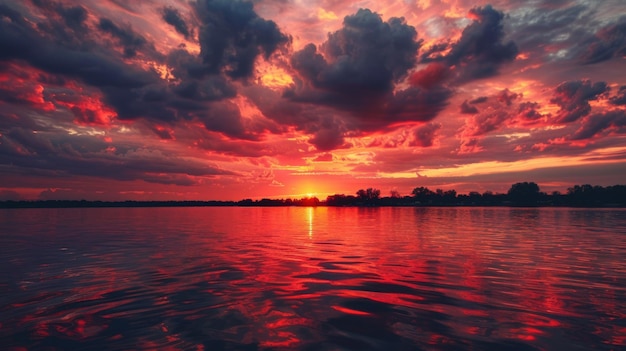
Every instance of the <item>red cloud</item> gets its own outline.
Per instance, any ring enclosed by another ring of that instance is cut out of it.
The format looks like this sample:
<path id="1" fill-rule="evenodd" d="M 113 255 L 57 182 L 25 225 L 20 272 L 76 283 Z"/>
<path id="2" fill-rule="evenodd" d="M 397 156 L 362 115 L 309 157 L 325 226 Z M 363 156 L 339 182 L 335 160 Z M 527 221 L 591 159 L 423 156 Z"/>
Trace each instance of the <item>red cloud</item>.
<path id="1" fill-rule="evenodd" d="M 440 84 L 445 80 L 448 75 L 449 71 L 448 67 L 441 63 L 430 63 L 427 67 L 412 74 L 409 78 L 409 83 L 414 86 L 419 86 L 426 89 L 429 89 Z"/>

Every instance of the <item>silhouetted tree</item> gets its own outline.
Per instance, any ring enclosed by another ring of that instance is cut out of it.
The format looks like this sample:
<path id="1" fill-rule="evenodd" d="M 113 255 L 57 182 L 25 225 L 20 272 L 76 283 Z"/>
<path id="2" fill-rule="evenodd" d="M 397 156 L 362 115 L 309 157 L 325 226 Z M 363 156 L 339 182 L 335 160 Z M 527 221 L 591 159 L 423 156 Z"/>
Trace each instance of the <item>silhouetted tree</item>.
<path id="1" fill-rule="evenodd" d="M 329 206 L 350 206 L 355 205 L 356 201 L 356 197 L 351 195 L 337 194 L 329 196 L 328 196 L 326 200 L 326 204 Z"/>
<path id="2" fill-rule="evenodd" d="M 443 193 L 443 199 L 446 204 L 454 204 L 457 196 L 457 194 L 455 190 L 448 190 Z"/>
<path id="3" fill-rule="evenodd" d="M 416 201 L 418 201 L 423 204 L 427 203 L 432 202 L 432 199 L 435 194 L 435 193 L 426 187 L 418 187 L 413 189 L 411 193 L 414 197 Z"/>
<path id="4" fill-rule="evenodd" d="M 367 202 L 371 202 L 376 200 L 380 198 L 380 189 L 369 188 L 365 190 L 361 189 L 357 191 L 357 195 L 360 200 Z"/>
<path id="5" fill-rule="evenodd" d="M 507 194 L 510 201 L 518 205 L 531 206 L 537 204 L 539 200 L 541 195 L 539 186 L 533 182 L 520 182 L 512 185 Z"/>

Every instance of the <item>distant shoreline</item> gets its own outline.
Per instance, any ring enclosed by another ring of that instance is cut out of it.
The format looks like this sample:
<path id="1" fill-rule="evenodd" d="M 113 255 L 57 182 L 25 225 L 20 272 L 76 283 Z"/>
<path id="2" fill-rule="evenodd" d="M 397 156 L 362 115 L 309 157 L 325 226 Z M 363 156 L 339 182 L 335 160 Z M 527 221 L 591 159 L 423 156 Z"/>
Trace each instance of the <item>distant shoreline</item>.
<path id="1" fill-rule="evenodd" d="M 421 208 L 430 207 L 434 208 L 457 207 L 506 207 L 517 208 L 521 207 L 538 208 L 626 208 L 625 204 L 569 204 L 565 203 L 559 204 L 546 203 L 542 204 L 516 204 L 508 202 L 504 203 L 476 204 L 459 203 L 455 204 L 408 204 L 404 203 L 366 204 L 360 203 L 337 205 L 330 205 L 325 202 L 319 202 L 315 204 L 288 204 L 264 203 L 260 200 L 242 204 L 241 201 L 117 201 L 113 202 L 103 201 L 65 200 L 43 200 L 41 201 L 4 201 L 0 202 L 0 209 L 34 209 L 57 208 L 144 208 L 189 207 L 339 207 L 346 208 L 350 207 L 365 208 L 392 207 L 408 207 Z"/>
<path id="2" fill-rule="evenodd" d="M 264 198 L 259 200 L 243 199 L 238 201 L 202 200 L 138 201 L 133 200 L 119 201 L 55 200 L 14 200 L 0 201 L 0 208 L 122 208 L 145 207 L 306 207 L 326 206 L 331 207 L 497 207 L 556 207 L 597 208 L 626 208 L 626 185 L 617 185 L 605 187 L 586 184 L 568 188 L 567 195 L 556 192 L 549 194 L 540 191 L 539 186 L 533 182 L 514 183 L 506 194 L 493 193 L 488 191 L 482 194 L 475 192 L 464 194 L 457 194 L 455 190 L 444 191 L 440 189 L 433 191 L 425 187 L 418 187 L 412 190 L 411 196 L 400 196 L 397 192 L 388 197 L 381 197 L 379 188 L 358 189 L 355 195 L 336 194 L 329 196 L 324 200 L 320 200 L 316 197 L 277 199 Z"/>

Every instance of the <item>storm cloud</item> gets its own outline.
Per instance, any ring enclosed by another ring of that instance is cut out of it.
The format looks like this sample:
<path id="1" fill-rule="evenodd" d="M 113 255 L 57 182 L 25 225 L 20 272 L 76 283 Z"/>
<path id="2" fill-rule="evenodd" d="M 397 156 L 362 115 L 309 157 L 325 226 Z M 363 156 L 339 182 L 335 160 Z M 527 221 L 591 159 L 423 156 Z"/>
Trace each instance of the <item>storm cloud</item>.
<path id="1" fill-rule="evenodd" d="M 578 80 L 565 82 L 556 87 L 555 92 L 555 96 L 550 101 L 561 108 L 556 117 L 557 121 L 561 123 L 568 123 L 573 122 L 587 115 L 591 112 L 591 106 L 588 101 L 596 100 L 602 94 L 608 91 L 608 85 L 604 82 L 597 82 L 592 84 L 590 80 Z"/>
<path id="2" fill-rule="evenodd" d="M 162 18 L 165 22 L 174 27 L 177 32 L 181 34 L 186 38 L 189 39 L 191 35 L 191 32 L 188 25 L 182 17 L 180 13 L 177 9 L 170 7 L 165 7 L 161 10 Z"/>
<path id="3" fill-rule="evenodd" d="M 475 20 L 463 30 L 461 37 L 456 43 L 452 44 L 449 53 L 432 59 L 426 59 L 425 62 L 433 61 L 442 61 L 447 67 L 454 67 L 453 72 L 457 83 L 490 77 L 497 75 L 501 66 L 514 60 L 519 52 L 516 44 L 512 41 L 505 41 L 505 35 L 503 23 L 505 16 L 502 12 L 496 10 L 490 5 L 470 9 L 470 16 Z"/>
<path id="4" fill-rule="evenodd" d="M 323 105 L 347 112 L 353 116 L 355 128 L 369 130 L 401 121 L 427 121 L 433 119 L 447 104 L 451 91 L 442 87 L 433 90 L 417 87 L 394 91 L 396 84 L 406 78 L 410 69 L 417 63 L 417 53 L 421 43 L 414 28 L 406 24 L 403 18 L 391 18 L 384 22 L 380 15 L 366 9 L 361 9 L 356 14 L 344 17 L 342 29 L 329 34 L 328 39 L 318 47 L 311 43 L 292 55 L 291 64 L 302 80 L 300 85 L 286 92 L 285 96 L 293 101 Z"/>
<path id="5" fill-rule="evenodd" d="M 259 17 L 255 11 L 251 2 L 239 0 L 199 0 L 195 6 L 196 14 L 200 19 L 202 24 L 199 30 L 199 36 L 201 48 L 200 56 L 206 68 L 208 73 L 215 74 L 222 72 L 234 79 L 246 79 L 252 76 L 254 63 L 257 57 L 261 55 L 267 58 L 278 49 L 289 42 L 290 38 L 281 32 L 275 22 Z"/>

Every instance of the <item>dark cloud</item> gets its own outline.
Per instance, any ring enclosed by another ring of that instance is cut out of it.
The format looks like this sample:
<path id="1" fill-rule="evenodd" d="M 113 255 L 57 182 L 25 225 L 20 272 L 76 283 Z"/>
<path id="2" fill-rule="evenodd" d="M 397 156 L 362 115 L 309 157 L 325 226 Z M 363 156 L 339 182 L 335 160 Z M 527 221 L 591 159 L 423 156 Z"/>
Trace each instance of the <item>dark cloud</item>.
<path id="1" fill-rule="evenodd" d="M 79 135 L 72 136 L 47 133 L 34 133 L 28 130 L 14 128 L 0 136 L 0 164 L 11 165 L 15 168 L 20 169 L 26 174 L 38 173 L 44 176 L 65 177 L 77 175 L 107 178 L 121 180 L 136 180 L 140 179 L 155 183 L 165 184 L 192 185 L 189 180 L 196 176 L 205 177 L 234 174 L 216 167 L 184 159 L 162 152 L 135 146 L 128 146 L 118 145 L 118 150 L 112 153 L 106 151 L 110 144 L 92 137 Z"/>
<path id="2" fill-rule="evenodd" d="M 45 101 L 42 95 L 43 91 L 36 91 L 39 89 L 44 89 L 40 86 L 28 81 L 28 84 L 4 84 L 3 81 L 0 85 L 0 101 L 10 104 L 25 106 L 44 111 L 54 109 L 54 105 L 47 101 Z M 15 83 L 14 81 L 9 83 Z"/>
<path id="3" fill-rule="evenodd" d="M 199 36 L 201 47 L 200 57 L 208 72 L 215 74 L 222 72 L 234 79 L 246 79 L 251 77 L 253 73 L 254 62 L 258 56 L 263 55 L 266 59 L 277 50 L 288 43 L 290 39 L 280 31 L 275 22 L 259 17 L 253 8 L 253 3 L 241 0 L 199 0 L 196 5 L 196 13 L 202 24 L 199 30 Z"/>
<path id="4" fill-rule="evenodd" d="M 10 19 L 0 21 L 0 61 L 17 60 L 22 60 L 39 69 L 49 73 L 63 75 L 82 80 L 89 85 L 125 88 L 135 88 L 143 86 L 158 79 L 156 73 L 142 70 L 137 67 L 125 64 L 113 57 L 96 52 L 79 51 L 49 41 L 32 27 L 18 12 L 0 4 L 0 16 Z"/>
<path id="5" fill-rule="evenodd" d="M 174 27 L 174 29 L 188 39 L 191 35 L 190 29 L 185 21 L 181 16 L 178 10 L 172 7 L 164 7 L 161 11 L 162 19 L 167 23 Z"/>
<path id="6" fill-rule="evenodd" d="M 522 120 L 529 121 L 535 121 L 545 116 L 536 110 L 540 107 L 538 103 L 534 102 L 521 102 L 518 107 L 518 115 Z"/>
<path id="7" fill-rule="evenodd" d="M 460 108 L 460 112 L 463 114 L 475 114 L 479 113 L 479 110 L 474 106 L 467 102 L 469 101 L 465 100 L 461 105 Z"/>
<path id="8" fill-rule="evenodd" d="M 511 36 L 523 51 L 529 51 L 536 52 L 540 54 L 551 53 L 548 48 L 559 44 L 568 47 L 574 46 L 581 38 L 586 37 L 587 33 L 585 29 L 580 27 L 580 23 L 589 23 L 588 12 L 589 8 L 584 5 L 574 5 L 572 6 L 542 6 L 520 14 L 511 19 L 512 27 Z M 570 5 L 567 2 L 563 5 Z"/>
<path id="9" fill-rule="evenodd" d="M 582 43 L 583 52 L 581 56 L 583 63 L 588 64 L 594 64 L 614 58 L 622 58 L 626 57 L 626 16 L 620 18 L 618 22 L 607 26 L 598 31 L 595 35 Z"/>
<path id="10" fill-rule="evenodd" d="M 67 26 L 75 30 L 77 30 L 85 28 L 84 24 L 88 17 L 88 13 L 84 7 L 80 6 L 75 6 L 67 8 L 60 7 L 58 11 L 63 18 Z"/>
<path id="11" fill-rule="evenodd" d="M 516 45 L 513 41 L 504 42 L 504 35 L 503 24 L 504 14 L 488 6 L 471 9 L 470 14 L 475 18 L 473 23 L 464 29 L 458 42 L 453 44 L 450 51 L 444 58 L 448 66 L 456 66 L 457 81 L 463 82 L 493 76 L 497 74 L 500 67 L 504 64 L 513 61 L 519 52 Z"/>
<path id="12" fill-rule="evenodd" d="M 117 39 L 122 46 L 125 57 L 132 57 L 136 56 L 138 50 L 142 49 L 147 43 L 146 39 L 142 36 L 137 34 L 130 27 L 122 28 L 109 19 L 105 18 L 101 18 L 99 22 L 98 27 L 102 32 L 110 34 L 113 37 Z"/>
<path id="13" fill-rule="evenodd" d="M 160 139 L 165 140 L 173 140 L 175 139 L 174 135 L 174 131 L 172 129 L 156 125 L 152 125 L 154 126 L 151 126 L 151 129 Z"/>
<path id="14" fill-rule="evenodd" d="M 336 149 L 344 146 L 344 141 L 343 134 L 339 128 L 335 128 L 331 126 L 330 127 L 317 130 L 309 140 L 310 143 L 315 146 L 317 150 L 326 151 Z"/>
<path id="15" fill-rule="evenodd" d="M 344 141 L 344 134 L 351 128 L 355 128 L 354 126 L 348 127 L 345 120 L 335 116 L 336 114 L 325 107 L 306 103 L 298 103 L 284 99 L 277 93 L 268 88 L 260 86 L 252 86 L 244 89 L 243 93 L 251 100 L 268 119 L 277 122 L 276 128 L 276 132 L 286 131 L 289 126 L 293 126 L 297 130 L 313 136 L 308 141 L 319 150 L 330 150 L 334 148 L 347 147 Z"/>
<path id="16" fill-rule="evenodd" d="M 136 6 L 140 4 L 139 2 L 135 2 L 124 0 L 107 0 L 111 3 L 117 6 L 125 11 L 135 14 L 139 14 L 139 13 L 136 8 Z"/>
<path id="17" fill-rule="evenodd" d="M 563 6 L 542 6 L 513 18 L 511 36 L 524 52 L 531 52 L 535 56 L 549 55 L 551 60 L 576 60 L 584 64 L 594 64 L 626 55 L 626 17 L 623 16 L 616 21 L 605 26 L 596 32 L 590 32 L 590 29 L 598 25 L 594 17 L 597 12 L 597 7 L 590 4 L 576 4 L 564 3 Z"/>
<path id="18" fill-rule="evenodd" d="M 280 94 L 266 87 L 258 85 L 251 85 L 242 89 L 242 94 L 252 101 L 266 117 L 276 121 L 279 125 L 296 126 L 301 130 L 312 131 L 316 130 L 316 125 L 322 116 L 327 114 L 320 111 L 319 107 L 296 103 L 282 98 Z"/>
<path id="19" fill-rule="evenodd" d="M 238 107 L 234 104 L 227 101 L 211 104 L 210 108 L 197 112 L 196 116 L 203 123 L 207 130 L 219 131 L 227 135 L 243 139 L 254 139 L 254 137 L 245 127 L 242 122 L 242 118 Z"/>
<path id="20" fill-rule="evenodd" d="M 101 90 L 103 104 L 112 108 L 117 119 L 122 120 L 144 119 L 159 125 L 167 124 L 172 125 L 180 121 L 199 120 L 206 128 L 234 138 L 255 139 L 255 134 L 270 130 L 271 126 L 254 122 L 244 124 L 237 106 L 222 102 L 237 96 L 237 90 L 224 72 L 233 77 L 248 77 L 258 55 L 268 56 L 288 41 L 287 37 L 280 33 L 274 22 L 262 20 L 253 10 L 250 3 L 239 1 L 200 1 L 197 11 L 206 26 L 224 25 L 225 32 L 206 32 L 202 35 L 226 40 L 227 46 L 210 47 L 211 41 L 201 41 L 203 55 L 195 56 L 182 49 L 177 49 L 164 56 L 156 52 L 154 45 L 126 24 L 122 25 L 104 17 L 90 29 L 68 32 L 69 25 L 85 25 L 81 9 L 65 7 L 52 2 L 39 1 L 40 8 L 50 14 L 43 22 L 34 25 L 18 12 L 0 3 L 0 63 L 23 62 L 42 71 L 47 84 L 63 84 L 75 80 Z M 140 56 L 157 63 L 167 63 L 172 69 L 165 81 L 156 70 L 128 62 L 125 58 Z M 93 110 L 70 108 L 78 122 L 91 124 L 98 121 Z M 208 52 L 221 52 L 220 67 L 215 70 L 205 61 Z M 72 38 L 65 40 L 50 40 L 49 35 L 57 36 L 61 31 Z M 160 137 L 168 137 L 156 128 L 150 128 Z M 43 27 L 54 29 L 54 34 L 42 30 Z M 173 12 L 164 10 L 168 14 L 170 19 Z M 20 96 L 13 96 L 11 102 Z"/>
<path id="21" fill-rule="evenodd" d="M 512 41 L 505 42 L 505 36 L 503 22 L 505 15 L 488 5 L 471 9 L 470 12 L 473 22 L 463 30 L 461 37 L 457 42 L 453 43 L 446 42 L 434 44 L 422 52 L 420 56 L 420 62 L 429 64 L 424 68 L 413 73 L 409 80 L 411 84 L 425 88 L 429 88 L 447 83 L 458 84 L 477 79 L 487 78 L 498 74 L 501 66 L 514 60 L 519 52 L 516 44 Z"/>
<path id="22" fill-rule="evenodd" d="M 39 8 L 48 12 L 49 13 L 56 13 L 62 18 L 66 26 L 72 29 L 77 30 L 85 28 L 84 24 L 88 17 L 88 13 L 86 9 L 78 4 L 78 6 L 66 7 L 62 4 L 57 2 L 44 0 L 32 0 L 33 4 Z"/>
<path id="23" fill-rule="evenodd" d="M 420 45 L 415 29 L 400 18 L 392 18 L 384 23 L 379 15 L 366 9 L 361 9 L 356 14 L 344 17 L 343 28 L 329 35 L 327 41 L 322 44 L 318 52 L 315 45 L 310 44 L 293 55 L 291 61 L 293 68 L 315 88 L 337 95 L 341 95 L 354 103 L 363 103 L 372 97 L 377 97 L 390 92 L 396 82 L 406 76 L 408 70 L 416 64 L 415 56 Z"/>
<path id="24" fill-rule="evenodd" d="M 450 42 L 443 42 L 437 43 L 432 45 L 424 50 L 421 51 L 420 58 L 420 62 L 426 62 L 437 61 L 442 60 L 445 56 L 441 53 L 445 51 L 450 47 Z"/>
<path id="25" fill-rule="evenodd" d="M 616 95 L 610 98 L 610 103 L 614 105 L 626 105 L 626 85 L 620 87 Z"/>
<path id="26" fill-rule="evenodd" d="M 559 85 L 555 90 L 555 96 L 550 101 L 561 108 L 556 117 L 558 123 L 569 123 L 577 120 L 587 115 L 591 112 L 591 108 L 589 101 L 598 99 L 600 95 L 608 92 L 609 88 L 605 82 L 597 82 L 593 85 L 590 80 L 567 81 Z"/>
<path id="27" fill-rule="evenodd" d="M 505 90 L 500 91 L 496 97 L 498 101 L 506 105 L 507 106 L 511 106 L 511 105 L 515 99 L 519 98 L 523 95 L 511 92 L 507 89 L 503 89 Z"/>
<path id="28" fill-rule="evenodd" d="M 578 140 L 589 139 L 608 130 L 611 130 L 621 134 L 626 134 L 626 110 L 615 110 L 606 112 L 595 114 L 588 117 L 584 120 L 582 125 L 571 138 L 574 140 Z"/>
<path id="29" fill-rule="evenodd" d="M 469 101 L 470 104 L 477 104 L 487 102 L 488 98 L 489 97 L 483 96 Z"/>
<path id="30" fill-rule="evenodd" d="M 37 28 L 42 32 L 47 34 L 49 40 L 59 43 L 65 43 L 65 45 L 73 45 L 80 46 L 80 38 L 84 38 L 89 32 L 86 23 L 89 13 L 85 8 L 79 5 L 67 7 L 61 3 L 43 0 L 33 0 L 33 4 L 49 19 L 46 21 L 37 23 Z"/>
<path id="31" fill-rule="evenodd" d="M 447 100 L 453 94 L 450 90 L 429 82 L 430 78 L 414 78 L 413 87 L 403 90 L 394 91 L 396 84 L 405 79 L 410 69 L 415 66 L 417 52 L 421 44 L 413 27 L 406 24 L 403 18 L 391 18 L 387 21 L 383 21 L 380 15 L 363 8 L 355 14 L 344 17 L 343 28 L 329 35 L 328 40 L 318 47 L 310 43 L 291 57 L 291 64 L 302 80 L 296 83 L 293 88 L 285 92 L 285 97 L 292 101 L 326 106 L 348 112 L 352 116 L 345 119 L 348 130 L 369 131 L 402 121 L 427 121 L 433 119 L 447 104 Z"/>
<path id="32" fill-rule="evenodd" d="M 429 121 L 433 119 L 448 105 L 448 101 L 452 94 L 451 89 L 443 88 L 431 89 L 427 90 L 418 88 L 409 88 L 398 92 L 388 97 L 384 110 L 382 110 L 381 116 L 385 116 L 386 119 L 382 121 L 375 119 L 370 121 L 358 120 L 365 126 L 369 126 L 374 127 L 379 126 L 383 123 L 390 123 L 406 121 Z"/>
<path id="33" fill-rule="evenodd" d="M 232 84 L 231 84 L 222 76 L 211 76 L 201 80 L 196 80 L 190 79 L 182 82 L 174 87 L 173 90 L 178 96 L 188 99 L 198 101 L 218 101 L 227 98 L 231 98 L 236 96 L 237 92 Z"/>
<path id="34" fill-rule="evenodd" d="M 442 128 L 441 124 L 435 123 L 428 123 L 414 130 L 414 137 L 409 146 L 427 147 L 431 147 L 434 143 L 437 131 Z"/>

